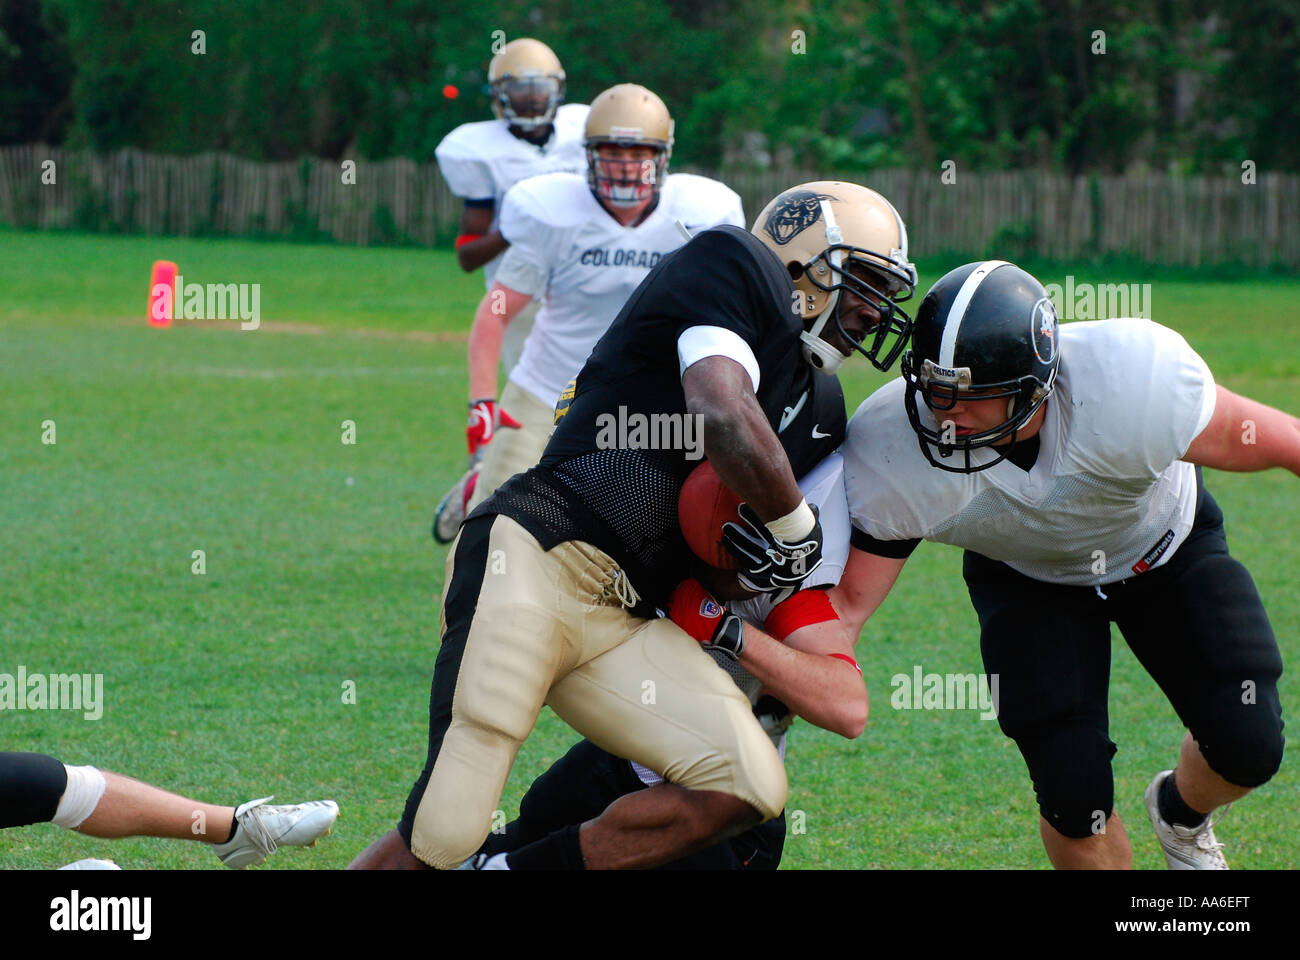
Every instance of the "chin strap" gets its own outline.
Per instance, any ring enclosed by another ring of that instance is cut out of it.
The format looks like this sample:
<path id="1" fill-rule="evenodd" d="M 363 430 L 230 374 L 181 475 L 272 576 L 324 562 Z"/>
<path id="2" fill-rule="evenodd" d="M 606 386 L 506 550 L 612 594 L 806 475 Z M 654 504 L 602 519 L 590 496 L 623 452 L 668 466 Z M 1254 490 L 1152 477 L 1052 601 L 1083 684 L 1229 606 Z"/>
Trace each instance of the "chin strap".
<path id="1" fill-rule="evenodd" d="M 801 332 L 804 359 L 820 373 L 834 376 L 846 357 L 821 336 L 838 307 L 840 291 L 837 287 L 831 291 L 827 304 L 810 329 Z M 832 208 L 827 200 L 820 200 L 822 215 L 826 225 L 825 232 L 828 248 L 835 248 L 843 242 L 842 231 L 836 222 Z M 829 258 L 832 271 L 831 286 L 836 287 L 842 280 L 841 274 L 844 252 L 840 249 L 832 249 Z"/>

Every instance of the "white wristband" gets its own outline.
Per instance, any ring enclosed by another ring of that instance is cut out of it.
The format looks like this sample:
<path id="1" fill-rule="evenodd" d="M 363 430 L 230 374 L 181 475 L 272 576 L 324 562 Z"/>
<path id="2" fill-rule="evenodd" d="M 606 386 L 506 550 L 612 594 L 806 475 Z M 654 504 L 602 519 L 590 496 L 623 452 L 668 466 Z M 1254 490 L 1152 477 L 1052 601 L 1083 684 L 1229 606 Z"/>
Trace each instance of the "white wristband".
<path id="1" fill-rule="evenodd" d="M 816 522 L 816 518 L 805 500 L 801 500 L 799 506 L 786 515 L 766 523 L 766 527 L 777 539 L 787 542 L 803 539 L 811 532 Z"/>

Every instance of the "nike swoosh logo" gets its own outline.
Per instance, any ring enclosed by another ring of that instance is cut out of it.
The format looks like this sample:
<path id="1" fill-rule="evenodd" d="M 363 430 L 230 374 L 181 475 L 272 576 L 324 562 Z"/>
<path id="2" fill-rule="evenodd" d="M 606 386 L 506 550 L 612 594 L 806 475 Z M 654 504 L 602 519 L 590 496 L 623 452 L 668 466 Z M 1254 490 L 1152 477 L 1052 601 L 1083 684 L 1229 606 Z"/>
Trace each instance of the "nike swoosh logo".
<path id="1" fill-rule="evenodd" d="M 831 436 L 830 432 L 819 432 L 819 424 L 815 424 L 812 430 L 811 435 L 813 439 L 819 439 Z"/>
<path id="2" fill-rule="evenodd" d="M 782 433 L 796 417 L 803 407 L 808 397 L 808 392 L 806 389 L 793 407 L 785 407 L 784 412 L 779 422 L 778 429 L 778 433 Z"/>

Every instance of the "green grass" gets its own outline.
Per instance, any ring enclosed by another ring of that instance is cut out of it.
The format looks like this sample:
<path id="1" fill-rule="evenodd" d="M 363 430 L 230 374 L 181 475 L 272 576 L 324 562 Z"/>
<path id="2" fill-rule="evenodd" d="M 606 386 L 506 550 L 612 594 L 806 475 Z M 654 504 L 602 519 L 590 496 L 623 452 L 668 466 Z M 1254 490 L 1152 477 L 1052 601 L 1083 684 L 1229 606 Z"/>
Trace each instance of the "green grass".
<path id="1" fill-rule="evenodd" d="M 98 722 L 56 711 L 0 713 L 0 749 L 34 750 L 123 772 L 200 799 L 228 803 L 272 793 L 285 800 L 333 796 L 344 810 L 333 835 L 314 850 L 273 857 L 269 868 L 339 868 L 394 822 L 423 759 L 445 549 L 431 545 L 427 527 L 435 500 L 463 468 L 464 343 L 460 339 L 483 288 L 444 252 L 243 242 L 0 232 L 0 351 L 6 388 L 0 394 L 0 671 L 103 673 L 107 709 Z M 800 722 L 790 734 L 790 811 L 802 811 L 806 832 L 787 839 L 786 867 L 1044 867 L 1032 793 L 1017 749 L 975 712 L 894 711 L 889 680 L 897 672 L 980 672 L 977 626 L 960 578 L 958 550 L 926 544 L 857 646 L 874 707 L 867 731 L 853 743 Z M 1154 319 L 1182 330 L 1228 387 L 1300 412 L 1300 333 L 1294 323 L 1300 283 L 1280 277 L 1214 284 L 1179 275 L 1153 279 Z M 1231 543 L 1257 580 L 1292 672 L 1282 678 L 1287 712 L 1300 701 L 1294 666 L 1300 659 L 1300 487 L 1295 477 L 1276 471 L 1256 476 L 1212 474 L 1208 481 L 1227 513 Z M 1111 702 L 1118 809 L 1131 825 L 1138 867 L 1162 865 L 1139 801 L 1150 774 L 1173 764 L 1181 732 L 1172 710 L 1116 634 Z M 262 331 L 193 326 L 151 331 L 144 321 L 149 264 L 174 258 L 190 280 L 262 283 Z M 109 856 L 128 867 L 213 868 L 217 860 L 200 845 L 145 839 L 103 841 L 40 825 L 0 832 L 0 866 L 48 867 L 86 856 Z M 1300 866 L 1300 774 L 1286 762 L 1276 779 L 1234 810 L 1220 833 L 1235 867 Z M 548 712 L 522 751 L 502 805 L 511 814 L 528 782 L 566 749 L 574 735 Z M 851 362 L 844 381 L 851 408 L 884 379 Z M 339 442 L 344 419 L 356 421 L 357 444 Z M 205 550 L 207 575 L 191 574 L 191 553 Z M 42 421 L 56 423 L 57 445 L 41 444 Z M 357 704 L 342 703 L 342 684 L 356 682 Z M 1078 273 L 1075 282 L 1131 279 Z"/>

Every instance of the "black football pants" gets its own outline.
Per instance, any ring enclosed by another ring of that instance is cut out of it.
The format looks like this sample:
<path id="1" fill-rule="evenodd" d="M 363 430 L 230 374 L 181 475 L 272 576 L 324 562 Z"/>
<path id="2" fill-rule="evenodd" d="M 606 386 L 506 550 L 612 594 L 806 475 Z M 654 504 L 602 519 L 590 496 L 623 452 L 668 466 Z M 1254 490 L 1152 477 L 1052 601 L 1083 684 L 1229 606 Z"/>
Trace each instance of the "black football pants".
<path id="1" fill-rule="evenodd" d="M 1091 836 L 1101 813 L 1108 818 L 1113 810 L 1111 759 L 1117 748 L 1108 736 L 1109 624 L 1114 621 L 1142 666 L 1152 676 L 1198 744 L 1211 769 L 1232 784 L 1253 788 L 1270 780 L 1281 764 L 1284 740 L 1277 681 L 1283 669 L 1278 646 L 1255 585 L 1246 569 L 1229 555 L 1221 510 L 1203 490 L 1193 529 L 1165 566 L 1099 588 L 1050 584 L 1024 576 L 1004 564 L 967 550 L 963 572 L 981 627 L 981 646 L 986 673 L 999 675 L 998 721 L 1004 733 L 1016 741 L 1028 766 L 1043 818 L 1065 837 Z"/>

